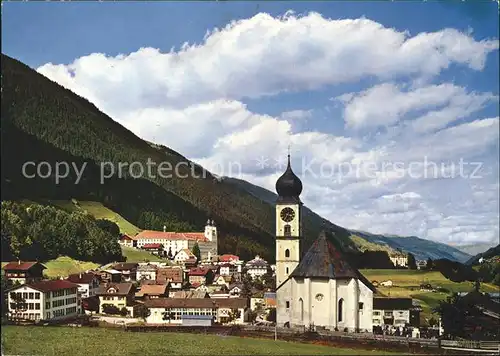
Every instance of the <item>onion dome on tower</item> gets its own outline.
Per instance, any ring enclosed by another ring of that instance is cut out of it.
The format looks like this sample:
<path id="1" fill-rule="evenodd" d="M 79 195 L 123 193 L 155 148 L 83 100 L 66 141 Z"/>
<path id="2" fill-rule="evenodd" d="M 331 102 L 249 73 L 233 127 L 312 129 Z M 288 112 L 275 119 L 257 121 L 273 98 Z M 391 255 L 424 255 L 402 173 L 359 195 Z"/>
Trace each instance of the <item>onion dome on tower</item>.
<path id="1" fill-rule="evenodd" d="M 290 162 L 290 155 L 288 155 L 288 162 L 286 171 L 283 174 L 276 182 L 276 190 L 278 194 L 278 202 L 301 202 L 299 197 L 301 193 L 303 188 L 301 180 L 296 176 L 292 170 Z"/>

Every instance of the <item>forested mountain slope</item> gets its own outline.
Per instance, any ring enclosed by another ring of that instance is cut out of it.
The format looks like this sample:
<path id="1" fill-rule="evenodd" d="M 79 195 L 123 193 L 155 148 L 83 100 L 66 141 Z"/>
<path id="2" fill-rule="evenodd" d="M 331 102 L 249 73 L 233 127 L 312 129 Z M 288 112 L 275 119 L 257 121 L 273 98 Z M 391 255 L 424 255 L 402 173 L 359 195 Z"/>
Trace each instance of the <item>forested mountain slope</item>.
<path id="1" fill-rule="evenodd" d="M 189 173 L 190 167 L 181 166 L 178 172 L 188 178 L 161 178 L 153 169 L 154 177 L 120 179 L 116 177 L 105 180 L 104 185 L 99 182 L 101 162 L 111 162 L 116 165 L 120 162 L 141 162 L 145 168 L 148 158 L 157 163 L 167 161 L 173 166 L 181 162 L 192 163 L 186 158 L 166 147 L 153 145 L 139 138 L 98 110 L 93 104 L 55 83 L 18 61 L 2 54 L 2 151 L 9 153 L 2 156 L 2 167 L 6 169 L 2 177 L 2 199 L 80 199 L 101 201 L 141 228 L 160 229 L 166 224 L 168 229 L 183 231 L 203 229 L 206 220 L 209 216 L 217 222 L 221 236 L 220 251 L 225 252 L 238 252 L 246 259 L 258 253 L 270 260 L 274 259 L 274 206 L 232 184 L 218 181 L 208 172 L 201 178 L 192 177 Z M 36 160 L 55 163 L 59 161 L 78 162 L 77 166 L 87 162 L 82 181 L 75 185 L 75 176 L 70 176 L 56 185 L 48 179 L 27 179 L 20 177 L 23 162 Z M 337 232 L 338 243 L 345 249 L 353 249 L 348 232 L 342 229 Z M 322 226 L 308 226 L 306 232 L 307 241 L 312 241 Z M 195 167 L 199 177 L 202 168 Z"/>

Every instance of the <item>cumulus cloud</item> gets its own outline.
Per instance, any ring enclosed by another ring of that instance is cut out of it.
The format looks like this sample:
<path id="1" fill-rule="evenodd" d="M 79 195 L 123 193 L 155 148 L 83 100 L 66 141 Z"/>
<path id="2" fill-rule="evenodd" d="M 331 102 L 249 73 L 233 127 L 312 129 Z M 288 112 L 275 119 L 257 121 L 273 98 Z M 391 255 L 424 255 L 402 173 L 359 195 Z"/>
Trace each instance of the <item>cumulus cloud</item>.
<path id="1" fill-rule="evenodd" d="M 447 242 L 484 241 L 498 235 L 498 211 L 492 207 L 498 200 L 498 157 L 490 152 L 498 145 L 498 118 L 472 117 L 499 97 L 491 93 L 481 93 L 449 83 L 427 84 L 430 77 L 435 79 L 453 64 L 472 71 L 484 69 L 488 53 L 498 49 L 498 39 L 475 40 L 470 34 L 451 29 L 413 35 L 390 28 L 368 19 L 329 20 L 314 12 L 300 17 L 289 13 L 280 18 L 260 13 L 251 18 L 232 22 L 223 28 L 208 31 L 202 43 L 184 45 L 167 53 L 151 48 L 142 48 L 133 53 L 111 57 L 101 52 L 75 59 L 71 64 L 46 64 L 38 68 L 39 72 L 89 100 L 113 118 L 143 138 L 169 146 L 216 174 L 235 176 L 272 190 L 286 163 L 287 146 L 291 144 L 293 169 L 302 177 L 304 185 L 303 201 L 316 212 L 342 226 L 371 232 L 421 236 Z M 374 86 L 336 97 L 344 115 L 335 119 L 349 129 L 344 133 L 316 129 L 316 108 L 291 109 L 280 105 L 281 114 L 271 115 L 253 112 L 246 105 L 247 99 L 281 95 L 291 92 L 309 92 L 367 79 L 376 79 Z M 461 177 L 445 178 L 460 158 L 469 160 L 480 158 L 484 164 L 481 178 L 474 180 Z M 416 173 L 428 172 L 432 168 L 424 159 L 441 164 L 445 167 L 435 176 L 414 178 L 410 173 L 410 164 Z M 366 139 L 357 132 L 365 131 L 379 139 Z M 368 168 L 361 173 L 352 168 Z"/>
<path id="2" fill-rule="evenodd" d="M 411 124 L 415 130 L 420 133 L 435 129 L 441 129 L 451 122 L 461 119 L 481 109 L 488 103 L 498 100 L 498 96 L 491 93 L 470 93 L 464 88 L 448 83 L 419 87 L 408 91 L 393 83 L 384 83 L 370 88 L 360 93 L 348 93 L 335 98 L 344 104 L 344 119 L 348 127 L 355 128 L 371 128 L 381 126 L 391 126 L 403 119 L 409 114 L 425 110 L 432 110 L 421 117 L 415 118 Z"/>

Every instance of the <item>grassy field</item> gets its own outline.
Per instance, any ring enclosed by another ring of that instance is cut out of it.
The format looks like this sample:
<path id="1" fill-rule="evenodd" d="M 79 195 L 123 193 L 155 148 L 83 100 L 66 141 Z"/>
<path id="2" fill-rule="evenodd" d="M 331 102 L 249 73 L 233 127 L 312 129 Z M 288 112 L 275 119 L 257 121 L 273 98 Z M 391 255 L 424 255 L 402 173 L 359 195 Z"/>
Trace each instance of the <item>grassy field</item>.
<path id="1" fill-rule="evenodd" d="M 149 355 L 290 355 L 358 355 L 381 355 L 390 353 L 382 351 L 351 349 L 270 340 L 211 335 L 164 333 L 159 332 L 139 333 L 133 334 L 118 330 L 95 328 L 4 326 L 2 330 L 2 348 L 5 354 L 18 355 L 75 355 L 98 356 L 105 355 L 109 356 L 138 355 L 144 356 Z"/>
<path id="2" fill-rule="evenodd" d="M 424 283 L 431 284 L 434 288 L 439 287 L 445 288 L 451 292 L 467 292 L 472 290 L 473 286 L 472 282 L 467 282 L 455 283 L 445 278 L 440 272 L 434 271 L 408 270 L 373 270 L 368 269 L 360 271 L 365 277 L 371 281 L 381 282 L 389 280 L 393 282 L 393 287 L 384 287 L 380 286 L 376 288 L 384 295 L 392 297 L 410 297 L 418 300 L 423 310 L 421 314 L 421 322 L 426 324 L 426 319 L 430 318 L 432 313 L 431 309 L 438 305 L 440 300 L 445 300 L 449 293 L 426 292 L 421 292 L 419 286 Z M 493 292 L 499 290 L 495 285 L 483 283 L 480 288 L 484 292 Z"/>
<path id="3" fill-rule="evenodd" d="M 122 254 L 127 258 L 127 262 L 145 262 L 146 260 L 152 262 L 167 262 L 167 260 L 166 259 L 162 259 L 146 251 L 140 250 L 134 248 L 122 246 Z"/>
<path id="4" fill-rule="evenodd" d="M 61 208 L 67 211 L 86 211 L 97 219 L 106 219 L 115 222 L 119 227 L 121 232 L 131 236 L 135 236 L 135 235 L 142 230 L 131 223 L 115 212 L 105 207 L 102 203 L 98 202 L 88 201 L 78 201 L 77 205 L 71 201 L 57 200 L 51 200 L 50 204 Z"/>
<path id="5" fill-rule="evenodd" d="M 92 262 L 78 261 L 66 256 L 61 256 L 56 259 L 41 263 L 48 268 L 44 271 L 44 275 L 50 278 L 57 277 L 65 277 L 71 274 L 82 272 L 82 271 L 94 269 L 100 265 Z M 8 263 L 6 262 L 2 262 L 2 267 Z"/>

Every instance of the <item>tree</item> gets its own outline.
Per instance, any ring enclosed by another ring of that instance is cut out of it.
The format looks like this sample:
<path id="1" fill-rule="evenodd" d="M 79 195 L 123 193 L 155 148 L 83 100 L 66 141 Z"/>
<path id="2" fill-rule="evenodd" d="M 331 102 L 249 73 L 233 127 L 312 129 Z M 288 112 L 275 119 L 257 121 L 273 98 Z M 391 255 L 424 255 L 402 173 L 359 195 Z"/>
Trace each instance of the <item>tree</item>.
<path id="1" fill-rule="evenodd" d="M 247 274 L 244 274 L 242 280 L 242 289 L 240 294 L 242 298 L 247 298 L 251 297 L 252 292 L 253 282 L 252 278 Z"/>
<path id="2" fill-rule="evenodd" d="M 241 317 L 241 311 L 238 309 L 231 309 L 229 313 L 228 314 L 228 322 L 232 322 L 234 323 L 237 319 Z"/>
<path id="3" fill-rule="evenodd" d="M 147 317 L 150 316 L 151 312 L 149 308 L 143 304 L 140 304 L 136 306 L 135 310 L 135 314 L 134 316 L 141 318 L 143 318 L 145 321 Z"/>
<path id="4" fill-rule="evenodd" d="M 120 313 L 120 309 L 114 305 L 110 304 L 103 304 L 102 309 L 102 310 L 105 314 L 114 315 L 119 315 Z"/>
<path id="5" fill-rule="evenodd" d="M 417 269 L 416 261 L 414 255 L 410 253 L 408 253 L 408 269 L 415 270 Z"/>
<path id="6" fill-rule="evenodd" d="M 433 317 L 431 317 L 428 321 L 429 326 L 433 327 L 438 325 L 439 323 L 437 319 Z"/>
<path id="7" fill-rule="evenodd" d="M 458 294 L 454 293 L 453 295 L 448 297 L 445 301 L 440 301 L 438 306 L 433 309 L 433 312 L 437 313 L 440 315 L 442 322 L 442 326 L 444 330 L 445 334 L 454 339 L 457 337 L 461 337 L 464 336 L 465 323 L 468 312 L 466 306 L 461 303 Z"/>
<path id="8" fill-rule="evenodd" d="M 114 237 L 119 237 L 120 233 L 120 229 L 118 225 L 114 222 L 106 219 L 97 219 L 96 222 L 97 226 L 105 231 L 109 233 Z"/>
<path id="9" fill-rule="evenodd" d="M 193 247 L 193 248 L 192 252 L 197 259 L 197 262 L 200 262 L 201 260 L 201 252 L 198 243 L 196 242 Z"/>
<path id="10" fill-rule="evenodd" d="M 173 255 L 171 247 L 170 246 L 168 252 L 167 257 L 170 259 L 174 258 L 173 257 Z"/>
<path id="11" fill-rule="evenodd" d="M 99 301 L 97 297 L 91 297 L 83 299 L 82 300 L 82 306 L 83 310 L 93 312 L 99 312 Z"/>
<path id="12" fill-rule="evenodd" d="M 127 308 L 126 307 L 122 307 L 122 309 L 120 311 L 120 315 L 125 317 L 126 316 L 127 316 L 129 312 Z"/>
<path id="13" fill-rule="evenodd" d="M 430 258 L 428 258 L 427 261 L 426 265 L 426 269 L 430 271 L 433 270 L 434 266 L 433 264 L 433 260 Z"/>

